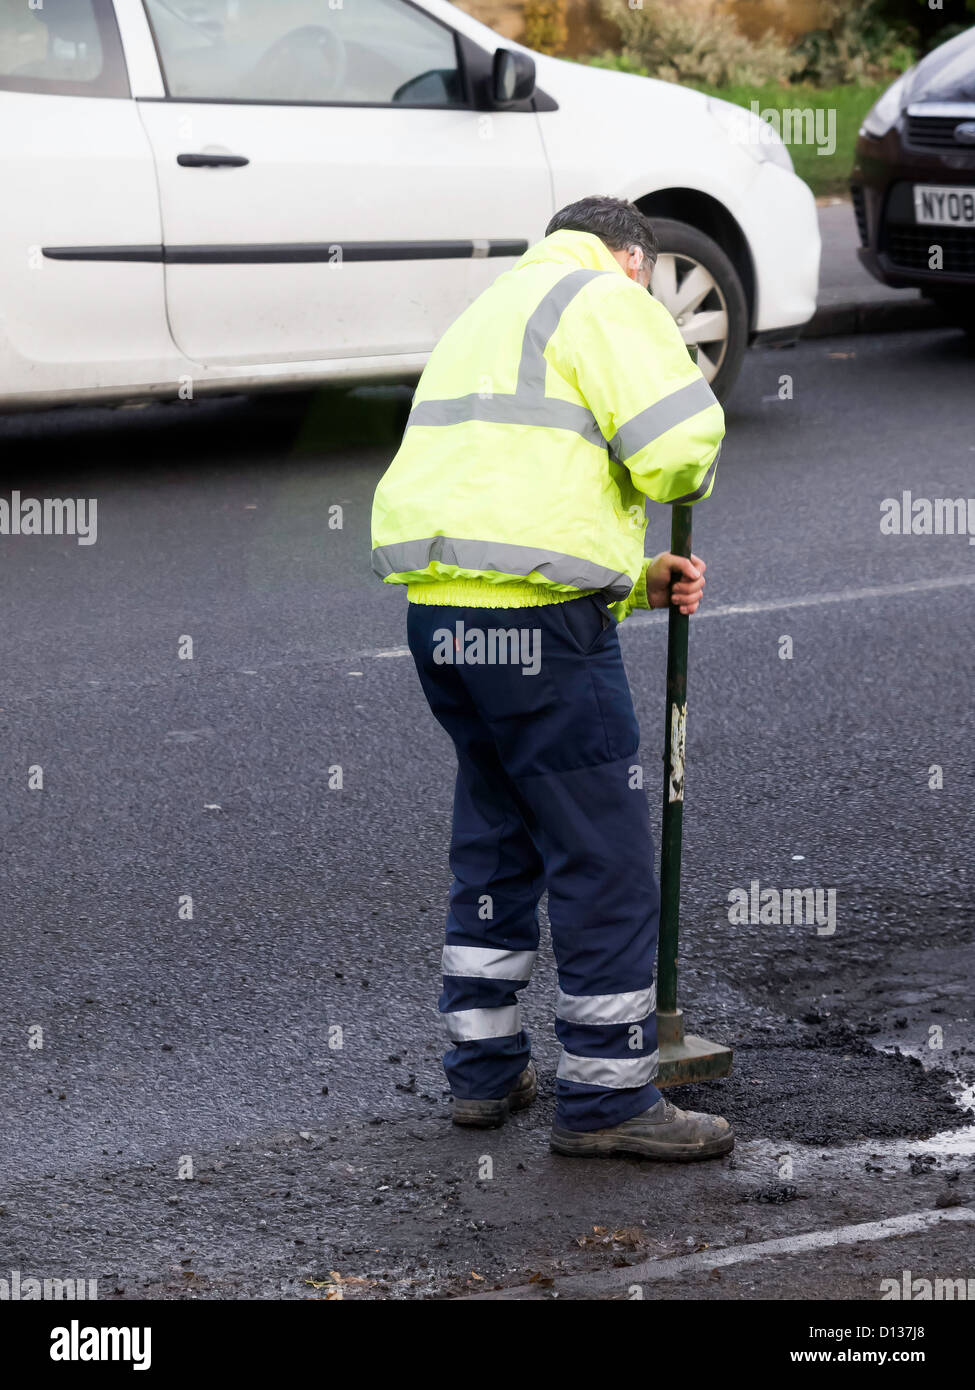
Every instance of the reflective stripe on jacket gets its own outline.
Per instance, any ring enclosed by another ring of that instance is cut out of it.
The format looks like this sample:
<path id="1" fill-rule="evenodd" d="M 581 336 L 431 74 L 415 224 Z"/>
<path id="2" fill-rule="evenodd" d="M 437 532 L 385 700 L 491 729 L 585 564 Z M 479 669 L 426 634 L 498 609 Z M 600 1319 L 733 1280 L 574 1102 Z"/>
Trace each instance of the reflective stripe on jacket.
<path id="1" fill-rule="evenodd" d="M 437 344 L 421 377 L 400 448 L 377 487 L 373 509 L 373 568 L 386 582 L 407 584 L 413 601 L 508 607 L 573 597 L 580 592 L 601 591 L 621 619 L 635 606 L 643 607 L 645 500 L 691 503 L 709 496 L 724 430 L 723 412 L 665 307 L 629 278 L 597 236 L 560 230 L 534 246 L 460 315 Z"/>

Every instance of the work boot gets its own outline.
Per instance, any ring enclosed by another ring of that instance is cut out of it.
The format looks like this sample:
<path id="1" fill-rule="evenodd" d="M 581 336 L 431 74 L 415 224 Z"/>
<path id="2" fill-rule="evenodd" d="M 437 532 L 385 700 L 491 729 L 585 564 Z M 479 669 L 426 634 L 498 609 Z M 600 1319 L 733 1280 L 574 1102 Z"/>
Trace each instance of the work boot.
<path id="1" fill-rule="evenodd" d="M 496 1099 L 472 1099 L 453 1097 L 452 1120 L 455 1125 L 485 1128 L 496 1127 L 504 1123 L 510 1112 L 525 1109 L 537 1096 L 537 1076 L 533 1062 L 520 1074 L 513 1090 L 504 1097 Z"/>
<path id="2" fill-rule="evenodd" d="M 687 1161 L 717 1157 L 727 1153 L 734 1147 L 734 1133 L 725 1118 L 692 1111 L 682 1111 L 662 1097 L 652 1108 L 614 1127 L 585 1132 L 573 1131 L 553 1127 L 550 1143 L 551 1150 L 560 1154 L 592 1157 L 625 1154 L 666 1161 Z"/>

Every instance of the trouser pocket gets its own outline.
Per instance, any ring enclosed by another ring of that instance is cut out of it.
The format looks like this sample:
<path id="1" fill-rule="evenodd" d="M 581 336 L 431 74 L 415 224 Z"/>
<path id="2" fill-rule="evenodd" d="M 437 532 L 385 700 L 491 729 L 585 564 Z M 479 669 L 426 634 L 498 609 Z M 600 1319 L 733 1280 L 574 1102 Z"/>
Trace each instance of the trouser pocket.
<path id="1" fill-rule="evenodd" d="M 586 655 L 596 648 L 605 632 L 616 623 L 602 595 L 590 595 L 558 604 L 568 636 L 579 652 Z"/>

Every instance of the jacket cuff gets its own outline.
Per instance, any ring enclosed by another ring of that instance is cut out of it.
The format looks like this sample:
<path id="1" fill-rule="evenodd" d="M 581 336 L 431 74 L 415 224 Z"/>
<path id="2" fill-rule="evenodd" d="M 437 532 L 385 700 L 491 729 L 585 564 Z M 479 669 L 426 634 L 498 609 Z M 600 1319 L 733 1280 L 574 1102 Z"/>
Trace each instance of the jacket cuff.
<path id="1" fill-rule="evenodd" d="M 607 606 L 620 623 L 635 609 L 649 609 L 650 605 L 647 594 L 646 585 L 647 572 L 652 562 L 652 558 L 645 558 L 642 565 L 640 575 L 627 598 Z"/>
<path id="2" fill-rule="evenodd" d="M 646 557 L 642 564 L 640 576 L 630 596 L 632 600 L 632 608 L 636 608 L 649 610 L 651 606 L 649 602 L 647 591 L 647 574 L 652 561 L 652 557 Z"/>

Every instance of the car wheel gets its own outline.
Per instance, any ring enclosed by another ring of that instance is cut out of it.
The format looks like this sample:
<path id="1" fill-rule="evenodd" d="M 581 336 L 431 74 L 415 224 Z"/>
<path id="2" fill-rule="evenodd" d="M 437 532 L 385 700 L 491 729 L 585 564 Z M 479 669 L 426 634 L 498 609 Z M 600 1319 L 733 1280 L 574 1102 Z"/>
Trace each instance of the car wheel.
<path id="1" fill-rule="evenodd" d="M 713 239 L 687 224 L 669 219 L 652 219 L 660 249 L 649 290 L 672 314 L 686 343 L 698 346 L 698 365 L 720 400 L 726 398 L 738 376 L 748 337 L 748 304 L 735 265 Z"/>

